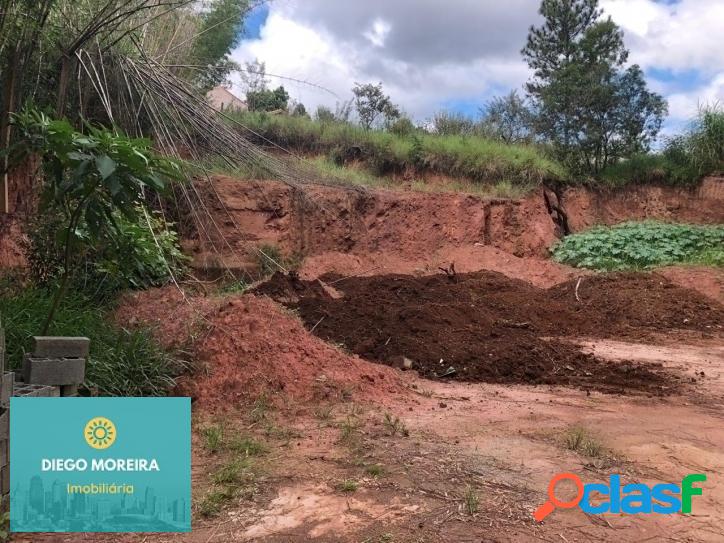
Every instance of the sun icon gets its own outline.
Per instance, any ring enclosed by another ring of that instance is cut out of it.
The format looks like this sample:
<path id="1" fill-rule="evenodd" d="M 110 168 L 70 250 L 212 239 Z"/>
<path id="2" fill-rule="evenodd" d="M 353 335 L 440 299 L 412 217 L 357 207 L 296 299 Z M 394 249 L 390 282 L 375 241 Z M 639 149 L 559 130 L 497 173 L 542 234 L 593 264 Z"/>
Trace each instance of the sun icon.
<path id="1" fill-rule="evenodd" d="M 105 449 L 109 447 L 115 442 L 116 436 L 116 428 L 112 421 L 103 417 L 97 417 L 90 420 L 86 425 L 84 431 L 84 436 L 87 444 L 96 449 Z"/>

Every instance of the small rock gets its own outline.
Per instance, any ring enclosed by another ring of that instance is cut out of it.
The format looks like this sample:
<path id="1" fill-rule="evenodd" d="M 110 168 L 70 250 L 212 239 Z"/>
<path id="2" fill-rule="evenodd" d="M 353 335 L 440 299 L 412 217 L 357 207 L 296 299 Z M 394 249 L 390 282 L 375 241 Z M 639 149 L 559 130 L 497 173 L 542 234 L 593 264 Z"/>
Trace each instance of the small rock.
<path id="1" fill-rule="evenodd" d="M 439 401 L 439 407 L 442 408 L 446 408 L 447 406 L 447 404 L 441 401 L 440 403 Z"/>

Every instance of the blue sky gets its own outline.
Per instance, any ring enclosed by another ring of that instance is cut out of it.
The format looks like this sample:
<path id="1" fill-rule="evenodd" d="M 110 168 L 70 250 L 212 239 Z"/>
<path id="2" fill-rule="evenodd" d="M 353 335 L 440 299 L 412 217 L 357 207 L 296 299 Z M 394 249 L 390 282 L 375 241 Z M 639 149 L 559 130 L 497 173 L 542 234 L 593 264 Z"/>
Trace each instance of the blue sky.
<path id="1" fill-rule="evenodd" d="M 302 102 L 312 111 L 320 104 L 331 106 L 349 99 L 354 82 L 382 82 L 389 95 L 414 119 L 422 123 L 440 109 L 449 109 L 473 116 L 489 98 L 521 88 L 530 74 L 519 53 L 530 25 L 539 23 L 538 0 L 509 0 L 505 2 L 474 0 L 385 0 L 354 2 L 334 0 L 273 0 L 254 10 L 246 22 L 243 40 L 232 56 L 240 62 L 258 59 L 266 62 L 267 72 L 305 81 L 324 88 L 283 80 L 271 81 L 284 84 L 294 99 Z M 698 104 L 724 100 L 724 54 L 720 43 L 724 24 L 724 0 L 600 0 L 601 7 L 623 28 L 631 62 L 642 65 L 650 87 L 668 98 L 670 110 L 664 133 L 676 132 L 695 114 Z M 237 81 L 236 90 L 240 95 L 245 91 Z"/>

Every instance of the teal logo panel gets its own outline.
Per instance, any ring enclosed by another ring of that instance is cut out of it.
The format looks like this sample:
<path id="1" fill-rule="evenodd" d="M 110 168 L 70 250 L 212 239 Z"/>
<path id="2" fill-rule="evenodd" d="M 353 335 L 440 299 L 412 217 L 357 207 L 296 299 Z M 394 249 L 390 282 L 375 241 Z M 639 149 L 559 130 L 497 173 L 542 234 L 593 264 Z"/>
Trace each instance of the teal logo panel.
<path id="1" fill-rule="evenodd" d="M 66 398 L 12 397 L 10 411 L 10 530 L 14 532 L 187 532 L 191 530 L 191 410 L 189 398 Z"/>

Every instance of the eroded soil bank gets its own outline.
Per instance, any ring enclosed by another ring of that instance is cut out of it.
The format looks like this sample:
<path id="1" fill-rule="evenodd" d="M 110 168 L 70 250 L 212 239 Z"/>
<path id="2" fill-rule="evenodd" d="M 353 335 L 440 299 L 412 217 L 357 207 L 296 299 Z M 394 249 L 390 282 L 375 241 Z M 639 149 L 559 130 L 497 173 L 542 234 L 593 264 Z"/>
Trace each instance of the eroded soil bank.
<path id="1" fill-rule="evenodd" d="M 254 248 L 264 244 L 277 246 L 288 256 L 303 260 L 300 271 L 303 277 L 313 278 L 327 272 L 347 274 L 436 273 L 438 267 L 454 262 L 459 273 L 490 269 L 519 276 L 540 286 L 550 286 L 574 276 L 575 272 L 569 268 L 553 266 L 547 260 L 549 248 L 561 235 L 561 227 L 553 221 L 541 189 L 522 200 L 487 199 L 462 193 L 436 193 L 306 185 L 299 189 L 277 182 L 243 181 L 221 176 L 197 186 L 211 218 L 201 231 L 189 236 L 185 243 L 199 269 L 212 273 L 224 269 L 255 270 L 257 265 Z M 627 220 L 654 219 L 684 222 L 724 223 L 724 179 L 708 178 L 696 189 L 644 186 L 605 191 L 577 188 L 566 191 L 560 199 L 572 230 L 577 231 L 595 224 L 611 224 Z"/>

